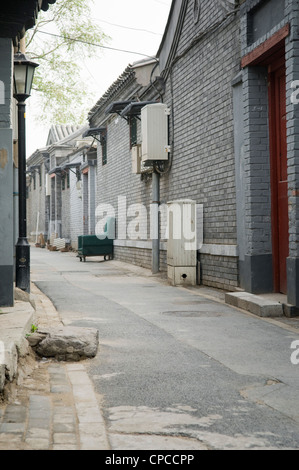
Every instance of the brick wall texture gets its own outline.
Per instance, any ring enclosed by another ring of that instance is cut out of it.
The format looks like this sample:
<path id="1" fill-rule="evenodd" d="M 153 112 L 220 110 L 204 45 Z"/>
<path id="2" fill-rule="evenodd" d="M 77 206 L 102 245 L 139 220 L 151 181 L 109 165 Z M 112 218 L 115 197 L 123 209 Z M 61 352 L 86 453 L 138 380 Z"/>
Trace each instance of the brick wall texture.
<path id="1" fill-rule="evenodd" d="M 236 207 L 234 161 L 234 142 L 232 92 L 231 81 L 238 72 L 240 67 L 239 24 L 238 18 L 230 17 L 213 32 L 205 35 L 187 53 L 185 50 L 193 39 L 202 31 L 221 21 L 227 12 L 216 2 L 202 2 L 201 20 L 197 23 L 194 22 L 192 2 L 189 2 L 176 54 L 182 57 L 172 64 L 170 72 L 166 78 L 166 87 L 163 101 L 171 108 L 170 125 L 170 143 L 172 147 L 172 164 L 171 171 L 160 178 L 160 200 L 162 204 L 171 200 L 189 198 L 204 206 L 204 243 L 228 245 L 236 245 Z M 106 203 L 111 204 L 117 212 L 117 196 L 126 196 L 127 204 L 140 203 L 149 209 L 149 205 L 152 201 L 152 184 L 150 176 L 143 179 L 138 175 L 132 174 L 129 132 L 129 126 L 126 120 L 114 114 L 107 117 L 104 111 L 109 102 L 130 99 L 137 95 L 139 100 L 159 99 L 152 87 L 145 89 L 137 85 L 135 80 L 128 80 L 98 108 L 96 114 L 90 119 L 91 127 L 106 124 L 108 132 L 107 157 L 107 165 L 101 165 L 102 154 L 100 145 L 98 152 L 97 204 Z M 237 257 L 201 255 L 202 283 L 233 290 L 238 284 Z M 151 268 L 151 250 L 118 246 L 115 250 L 115 258 Z M 166 253 L 162 251 L 160 258 L 160 267 L 162 271 L 166 269 Z M 138 138 L 140 138 L 140 125 L 138 121 Z"/>

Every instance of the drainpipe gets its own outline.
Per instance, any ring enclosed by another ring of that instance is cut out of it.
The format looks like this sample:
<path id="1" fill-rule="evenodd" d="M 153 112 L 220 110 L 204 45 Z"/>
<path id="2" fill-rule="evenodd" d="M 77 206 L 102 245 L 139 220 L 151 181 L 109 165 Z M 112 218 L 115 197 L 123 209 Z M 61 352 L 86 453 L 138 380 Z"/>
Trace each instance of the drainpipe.
<path id="1" fill-rule="evenodd" d="M 159 215 L 160 193 L 160 175 L 154 171 L 152 175 L 152 204 L 153 218 L 153 222 L 155 229 L 153 232 L 152 241 L 152 273 L 156 275 L 159 271 L 160 246 L 159 248 L 160 243 L 159 226 Z"/>

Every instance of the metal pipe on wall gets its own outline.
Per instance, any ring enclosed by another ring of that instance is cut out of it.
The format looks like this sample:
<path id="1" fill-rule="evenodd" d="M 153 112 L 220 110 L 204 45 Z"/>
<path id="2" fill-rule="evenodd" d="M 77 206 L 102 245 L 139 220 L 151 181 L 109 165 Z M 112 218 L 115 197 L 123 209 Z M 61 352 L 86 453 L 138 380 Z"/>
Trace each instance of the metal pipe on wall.
<path id="1" fill-rule="evenodd" d="M 153 172 L 152 177 L 152 202 L 153 220 L 155 229 L 152 235 L 152 273 L 156 275 L 159 271 L 160 259 L 160 243 L 159 216 L 160 194 L 160 176 L 157 172 Z"/>

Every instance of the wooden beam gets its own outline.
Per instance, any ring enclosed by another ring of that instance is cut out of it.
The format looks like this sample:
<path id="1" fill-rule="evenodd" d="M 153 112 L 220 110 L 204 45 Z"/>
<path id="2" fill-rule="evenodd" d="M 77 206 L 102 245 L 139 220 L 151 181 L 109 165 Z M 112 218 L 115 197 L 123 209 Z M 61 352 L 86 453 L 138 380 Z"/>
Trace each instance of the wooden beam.
<path id="1" fill-rule="evenodd" d="M 244 68 L 250 65 L 256 65 L 262 62 L 277 49 L 281 46 L 285 39 L 290 33 L 290 26 L 291 25 L 287 24 L 277 32 L 271 37 L 242 58 L 241 63 L 241 67 Z"/>

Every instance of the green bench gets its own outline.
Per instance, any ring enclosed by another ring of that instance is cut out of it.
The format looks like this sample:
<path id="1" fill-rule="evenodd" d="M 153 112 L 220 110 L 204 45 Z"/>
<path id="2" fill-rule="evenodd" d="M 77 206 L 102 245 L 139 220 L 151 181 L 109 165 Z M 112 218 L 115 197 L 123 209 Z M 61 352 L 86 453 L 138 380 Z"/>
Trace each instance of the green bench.
<path id="1" fill-rule="evenodd" d="M 109 259 L 113 259 L 113 241 L 115 238 L 115 218 L 108 218 L 105 226 L 104 231 L 101 235 L 84 235 L 78 236 L 78 253 L 77 257 L 79 257 L 81 263 L 83 259 L 86 262 L 86 257 L 100 256 L 104 256 L 105 261 L 109 256 Z"/>

